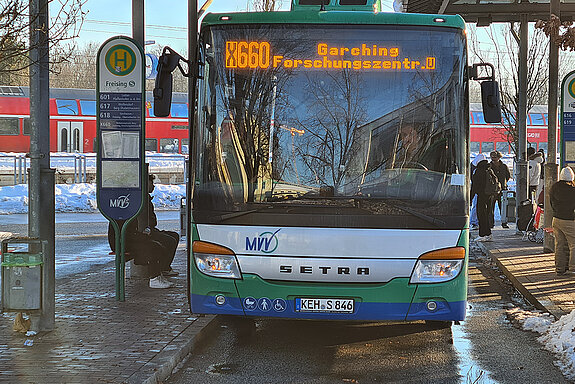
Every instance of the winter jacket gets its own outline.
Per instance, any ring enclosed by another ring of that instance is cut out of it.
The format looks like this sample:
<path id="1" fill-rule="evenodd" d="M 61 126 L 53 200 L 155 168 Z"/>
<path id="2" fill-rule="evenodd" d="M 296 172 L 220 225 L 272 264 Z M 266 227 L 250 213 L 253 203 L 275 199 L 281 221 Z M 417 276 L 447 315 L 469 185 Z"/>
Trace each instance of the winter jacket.
<path id="1" fill-rule="evenodd" d="M 541 170 L 541 165 L 543 162 L 543 157 L 541 153 L 537 152 L 529 158 L 528 164 L 529 172 L 529 186 L 537 186 L 539 185 Z"/>
<path id="2" fill-rule="evenodd" d="M 476 195 L 484 194 L 486 184 L 487 174 L 487 170 L 489 167 L 489 162 L 486 160 L 481 160 L 478 164 L 476 169 L 472 176 L 471 191 L 471 200 Z"/>
<path id="3" fill-rule="evenodd" d="M 490 165 L 498 179 L 501 185 L 503 191 L 507 189 L 507 183 L 508 181 L 511 177 L 510 172 L 506 164 L 501 161 L 499 161 L 497 165 L 495 162 L 491 162 Z"/>
<path id="4" fill-rule="evenodd" d="M 550 201 L 553 211 L 553 217 L 565 220 L 575 220 L 575 187 L 572 182 L 562 181 L 558 181 L 552 185 L 550 192 Z"/>

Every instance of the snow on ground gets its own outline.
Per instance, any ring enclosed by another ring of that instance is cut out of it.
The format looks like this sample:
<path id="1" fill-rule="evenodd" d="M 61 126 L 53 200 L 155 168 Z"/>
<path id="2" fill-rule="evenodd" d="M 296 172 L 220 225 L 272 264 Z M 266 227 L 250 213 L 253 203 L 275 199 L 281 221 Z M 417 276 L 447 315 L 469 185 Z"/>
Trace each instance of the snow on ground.
<path id="1" fill-rule="evenodd" d="M 96 200 L 96 184 L 90 184 L 82 183 L 80 184 L 58 184 L 55 186 L 56 212 L 94 212 L 98 210 Z M 27 213 L 28 209 L 28 186 L 24 184 L 19 185 L 0 187 L 0 214 Z M 185 196 L 186 190 L 185 185 L 170 185 L 156 184 L 154 192 L 152 193 L 154 205 L 156 209 L 169 210 L 178 210 L 180 207 L 180 199 Z"/>
<path id="2" fill-rule="evenodd" d="M 556 321 L 547 313 L 524 311 L 516 308 L 507 311 L 507 314 L 511 321 L 519 325 L 522 329 L 531 331 L 540 334 L 538 341 L 542 343 L 545 349 L 555 354 L 558 359 L 555 364 L 569 380 L 575 380 L 575 310 Z"/>

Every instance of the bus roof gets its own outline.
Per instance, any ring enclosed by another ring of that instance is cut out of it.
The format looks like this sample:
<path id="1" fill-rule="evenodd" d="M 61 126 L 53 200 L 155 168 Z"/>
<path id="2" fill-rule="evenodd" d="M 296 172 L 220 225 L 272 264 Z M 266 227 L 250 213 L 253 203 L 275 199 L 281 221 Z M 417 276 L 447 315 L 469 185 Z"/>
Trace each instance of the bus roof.
<path id="1" fill-rule="evenodd" d="M 319 6 L 317 10 L 302 10 L 267 12 L 227 13 L 210 13 L 205 16 L 202 22 L 202 26 L 249 24 L 331 24 L 384 25 L 400 25 L 446 27 L 465 29 L 465 21 L 458 15 L 439 15 L 404 13 L 389 13 L 381 12 L 377 13 L 364 11 L 319 11 Z"/>

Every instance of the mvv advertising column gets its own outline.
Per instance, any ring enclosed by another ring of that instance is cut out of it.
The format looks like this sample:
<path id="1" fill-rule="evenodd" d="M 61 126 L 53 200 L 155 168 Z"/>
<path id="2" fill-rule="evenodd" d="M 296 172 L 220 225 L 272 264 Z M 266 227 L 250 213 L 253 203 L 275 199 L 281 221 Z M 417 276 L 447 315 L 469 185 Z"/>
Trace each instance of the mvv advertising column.
<path id="1" fill-rule="evenodd" d="M 98 207 L 102 214 L 112 222 L 116 235 L 116 277 L 117 299 L 124 301 L 124 275 L 125 269 L 124 244 L 126 225 L 137 216 L 143 204 L 145 189 L 144 160 L 145 124 L 145 86 L 144 77 L 145 65 L 143 49 L 131 38 L 122 36 L 109 39 L 99 49 L 97 61 L 97 195 Z"/>

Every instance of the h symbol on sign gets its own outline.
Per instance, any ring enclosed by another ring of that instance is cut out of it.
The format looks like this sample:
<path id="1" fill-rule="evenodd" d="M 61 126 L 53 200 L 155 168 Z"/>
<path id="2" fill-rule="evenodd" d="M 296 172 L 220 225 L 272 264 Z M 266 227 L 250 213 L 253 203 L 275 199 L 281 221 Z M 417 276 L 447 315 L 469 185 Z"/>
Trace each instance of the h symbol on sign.
<path id="1" fill-rule="evenodd" d="M 127 54 L 124 50 L 123 53 L 122 58 L 119 57 L 119 53 L 118 51 L 114 52 L 115 66 L 117 68 L 118 68 L 120 63 L 123 63 L 123 69 L 127 68 Z"/>

